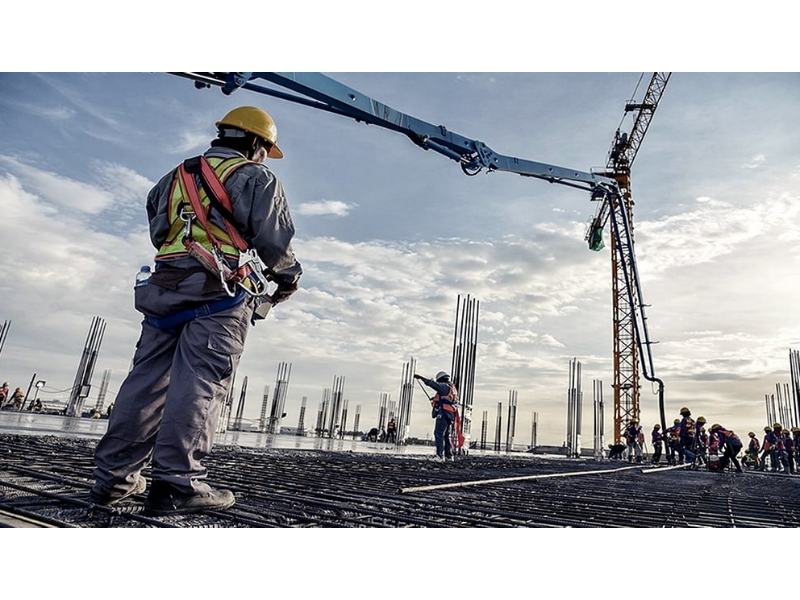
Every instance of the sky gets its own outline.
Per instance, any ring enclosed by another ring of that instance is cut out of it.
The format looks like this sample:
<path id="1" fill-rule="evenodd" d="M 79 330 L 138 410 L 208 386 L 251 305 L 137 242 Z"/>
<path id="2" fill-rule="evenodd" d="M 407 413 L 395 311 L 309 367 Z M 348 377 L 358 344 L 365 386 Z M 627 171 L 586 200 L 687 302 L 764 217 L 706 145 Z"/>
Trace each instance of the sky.
<path id="1" fill-rule="evenodd" d="M 104 369 L 112 370 L 106 404 L 112 400 L 130 365 L 141 318 L 132 306 L 132 283 L 139 266 L 153 262 L 143 204 L 149 188 L 183 158 L 203 152 L 215 134 L 214 122 L 236 105 L 258 105 L 274 117 L 285 158 L 267 163 L 284 184 L 297 232 L 293 248 L 304 269 L 300 291 L 251 331 L 236 379 L 234 412 L 244 376 L 248 378 L 245 418 L 258 418 L 265 386 L 273 390 L 280 362 L 292 365 L 284 425 L 296 426 L 302 397 L 307 397 L 306 425 L 313 425 L 325 389 L 341 377 L 351 422 L 358 405 L 362 428 L 377 422 L 381 393 L 398 400 L 404 364 L 412 359 L 425 377 L 449 369 L 458 297 L 480 302 L 473 413 L 473 438 L 478 438 L 484 411 L 488 414 L 488 440 L 493 441 L 498 402 L 503 404 L 503 435 L 510 391 L 517 392 L 516 443 L 530 444 L 533 412 L 538 414 L 538 444 L 561 444 L 565 439 L 570 359 L 582 364 L 583 446 L 592 444 L 593 381 L 603 382 L 607 436 L 613 435 L 611 268 L 609 248 L 592 253 L 583 238 L 595 209 L 587 192 L 502 172 L 466 177 L 454 161 L 419 148 L 398 133 L 245 90 L 226 96 L 217 89 L 197 90 L 190 81 L 162 72 L 8 72 L 0 74 L 0 205 L 4 234 L 0 272 L 1 322 L 11 322 L 0 358 L 0 378 L 26 390 L 34 374 L 46 382 L 41 398 L 67 398 L 93 316 L 104 318 L 106 327 L 87 406 L 93 406 Z M 632 169 L 636 251 L 653 346 L 655 374 L 664 381 L 668 422 L 682 406 L 742 433 L 765 425 L 765 396 L 790 380 L 788 350 L 800 348 L 800 329 L 795 314 L 800 237 L 800 145 L 795 124 L 800 116 L 800 77 L 797 73 L 673 72 Z M 328 76 L 403 112 L 486 144 L 498 153 L 584 171 L 603 166 L 616 129 L 630 130 L 624 102 L 646 90 L 651 72 L 447 72 L 326 72 Z M 433 432 L 426 399 L 419 386 L 415 392 L 410 435 L 425 437 Z M 646 429 L 658 420 L 657 397 L 646 383 L 639 400 Z"/>

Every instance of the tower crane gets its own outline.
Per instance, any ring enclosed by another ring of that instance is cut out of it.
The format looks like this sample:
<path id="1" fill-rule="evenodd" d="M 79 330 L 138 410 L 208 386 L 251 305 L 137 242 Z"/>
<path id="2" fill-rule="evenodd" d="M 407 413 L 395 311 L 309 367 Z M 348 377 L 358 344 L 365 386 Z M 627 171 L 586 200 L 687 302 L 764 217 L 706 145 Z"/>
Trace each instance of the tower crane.
<path id="1" fill-rule="evenodd" d="M 617 181 L 621 196 L 615 198 L 622 204 L 615 213 L 608 201 L 602 202 L 585 236 L 592 250 L 602 250 L 602 231 L 611 213 L 627 217 L 630 240 L 617 240 L 617 229 L 612 226 L 611 233 L 613 324 L 613 342 L 614 442 L 619 443 L 626 425 L 630 419 L 640 419 L 640 400 L 639 353 L 644 351 L 647 356 L 642 356 L 645 378 L 653 381 L 652 358 L 644 313 L 644 305 L 640 303 L 642 332 L 646 336 L 644 340 L 637 339 L 635 307 L 628 299 L 629 290 L 625 282 L 634 279 L 635 261 L 631 259 L 633 248 L 633 202 L 631 192 L 631 168 L 670 77 L 671 73 L 654 72 L 641 102 L 631 100 L 626 103 L 624 117 L 633 113 L 633 123 L 629 132 L 623 132 L 617 128 L 602 175 Z M 662 430 L 666 430 L 662 404 Z M 663 383 L 659 389 L 663 397 Z"/>

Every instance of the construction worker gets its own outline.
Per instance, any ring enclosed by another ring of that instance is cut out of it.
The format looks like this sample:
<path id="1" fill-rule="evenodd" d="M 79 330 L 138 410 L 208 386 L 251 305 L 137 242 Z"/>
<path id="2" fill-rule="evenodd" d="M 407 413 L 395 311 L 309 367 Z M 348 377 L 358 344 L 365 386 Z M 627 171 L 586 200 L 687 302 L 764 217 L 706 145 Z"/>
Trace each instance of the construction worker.
<path id="1" fill-rule="evenodd" d="M 396 443 L 396 424 L 394 418 L 391 418 L 387 424 L 386 431 L 386 439 L 387 443 Z"/>
<path id="2" fill-rule="evenodd" d="M 281 159 L 275 123 L 267 113 L 256 107 L 238 107 L 216 122 L 217 136 L 203 156 L 191 158 L 165 175 L 148 194 L 146 206 L 152 244 L 158 249 L 155 273 L 134 291 L 136 309 L 145 315 L 131 369 L 119 390 L 106 433 L 96 447 L 92 502 L 106 506 L 145 491 L 147 484 L 140 471 L 151 464 L 153 481 L 145 502 L 146 514 L 157 516 L 228 508 L 236 502 L 232 491 L 215 489 L 205 482 L 207 470 L 200 461 L 211 451 L 215 430 L 251 325 L 264 316 L 262 308 L 287 300 L 297 289 L 302 270 L 290 246 L 295 232 L 281 181 L 263 163 L 268 158 Z M 266 271 L 277 286 L 267 304 L 258 282 Z"/>
<path id="3" fill-rule="evenodd" d="M 436 458 L 440 460 L 453 461 L 453 450 L 451 440 L 451 435 L 457 409 L 458 395 L 455 385 L 451 382 L 449 374 L 443 371 L 439 371 L 434 380 L 429 379 L 417 374 L 413 375 L 437 393 L 431 400 L 432 416 L 436 421 L 434 431 L 434 435 L 436 447 Z"/>
<path id="4" fill-rule="evenodd" d="M 737 473 L 742 473 L 743 471 L 737 457 L 738 453 L 742 450 L 743 445 L 739 437 L 733 431 L 725 429 L 721 425 L 714 423 L 710 429 L 711 433 L 715 435 L 718 441 L 719 447 L 723 452 L 721 461 L 723 470 L 727 467 L 729 462 L 732 462 Z"/>
<path id="5" fill-rule="evenodd" d="M 667 450 L 667 462 L 672 465 L 683 461 L 678 449 L 679 445 L 678 431 L 681 420 L 679 419 L 675 419 L 672 426 L 667 429 L 664 436 Z"/>
<path id="6" fill-rule="evenodd" d="M 767 460 L 765 459 L 769 458 L 770 466 L 772 471 L 776 470 L 777 459 L 774 455 L 775 451 L 774 447 L 775 437 L 770 426 L 765 426 L 764 429 L 765 434 L 762 441 L 759 471 L 766 471 Z"/>
<path id="7" fill-rule="evenodd" d="M 698 428 L 695 437 L 695 441 L 694 450 L 697 462 L 707 466 L 708 462 L 707 458 L 709 442 L 709 435 L 705 428 L 700 425 L 706 421 L 703 417 L 698 417 Z M 701 423 L 700 419 L 704 419 Z"/>
<path id="8" fill-rule="evenodd" d="M 795 458 L 795 473 L 800 467 L 800 427 L 794 425 L 791 430 L 793 439 L 792 438 L 793 447 Z"/>
<path id="9" fill-rule="evenodd" d="M 637 463 L 642 462 L 642 443 L 641 445 L 642 433 L 641 428 L 637 419 L 630 419 L 628 426 L 627 426 L 624 434 L 627 446 L 627 456 L 628 462 L 632 462 L 635 457 Z"/>
<path id="10" fill-rule="evenodd" d="M 783 441 L 783 433 L 781 424 L 776 422 L 771 428 L 767 426 L 764 429 L 766 434 L 764 437 L 761 470 L 765 470 L 765 455 L 768 455 L 770 459 L 770 472 L 779 472 L 782 466 L 784 471 L 788 472 L 789 467 Z"/>
<path id="11" fill-rule="evenodd" d="M 790 468 L 786 444 L 786 436 L 780 423 L 773 423 L 773 433 L 775 437 L 775 446 L 776 466 L 780 465 L 783 473 L 790 474 Z"/>
<path id="12" fill-rule="evenodd" d="M 660 430 L 662 425 L 655 423 L 651 435 L 651 444 L 653 448 L 652 464 L 658 464 L 662 453 L 663 441 L 664 437 Z"/>
<path id="13" fill-rule="evenodd" d="M 12 406 L 12 410 L 21 411 L 25 402 L 25 394 L 19 386 L 12 395 L 9 402 Z"/>
<path id="14" fill-rule="evenodd" d="M 694 421 L 691 417 L 691 411 L 686 407 L 682 407 L 679 412 L 682 417 L 679 425 L 678 432 L 679 444 L 681 456 L 688 462 L 693 462 L 695 457 L 693 450 L 695 439 L 695 425 Z"/>
<path id="15" fill-rule="evenodd" d="M 759 457 L 760 443 L 755 433 L 751 431 L 748 433 L 749 441 L 748 447 L 747 449 L 748 463 L 752 463 L 752 464 L 755 469 L 759 469 Z"/>
<path id="16" fill-rule="evenodd" d="M 783 436 L 783 441 L 786 457 L 788 468 L 787 472 L 792 474 L 796 472 L 795 460 L 794 443 L 791 435 L 789 431 L 784 431 Z"/>
<path id="17" fill-rule="evenodd" d="M 609 460 L 622 460 L 624 457 L 624 452 L 626 448 L 626 444 L 618 443 L 616 444 L 608 444 L 609 452 L 608 456 Z"/>

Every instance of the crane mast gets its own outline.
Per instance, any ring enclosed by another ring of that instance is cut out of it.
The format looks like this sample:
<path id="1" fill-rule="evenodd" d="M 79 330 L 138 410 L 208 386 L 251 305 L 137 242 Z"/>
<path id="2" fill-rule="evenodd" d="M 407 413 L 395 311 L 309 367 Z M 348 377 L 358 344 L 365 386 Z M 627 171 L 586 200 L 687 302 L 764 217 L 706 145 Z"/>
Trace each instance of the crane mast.
<path id="1" fill-rule="evenodd" d="M 629 100 L 625 107 L 625 114 L 635 113 L 633 124 L 628 134 L 617 129 L 603 175 L 617 181 L 620 195 L 602 203 L 587 236 L 593 250 L 602 248 L 601 230 L 609 218 L 620 219 L 624 215 L 629 223 L 627 228 L 612 227 L 610 232 L 611 240 L 613 323 L 613 344 L 614 442 L 619 443 L 629 419 L 640 419 L 640 389 L 639 356 L 640 346 L 636 324 L 635 305 L 631 304 L 628 297 L 629 291 L 626 281 L 634 280 L 635 261 L 633 257 L 633 201 L 631 193 L 631 168 L 671 74 L 656 71 L 652 76 L 642 102 L 638 103 Z M 620 202 L 622 206 L 614 207 L 610 206 L 609 202 Z M 617 239 L 617 236 L 629 236 L 629 239 Z M 645 348 L 649 356 L 649 339 Z"/>

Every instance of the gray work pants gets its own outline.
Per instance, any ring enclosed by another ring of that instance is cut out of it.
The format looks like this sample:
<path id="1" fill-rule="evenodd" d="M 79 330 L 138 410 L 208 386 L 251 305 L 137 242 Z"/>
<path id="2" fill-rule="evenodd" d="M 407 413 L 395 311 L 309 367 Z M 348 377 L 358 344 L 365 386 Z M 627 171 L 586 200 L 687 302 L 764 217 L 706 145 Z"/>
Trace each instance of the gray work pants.
<path id="1" fill-rule="evenodd" d="M 253 309 L 252 302 L 246 299 L 238 305 L 217 313 L 196 318 L 186 324 L 176 333 L 165 332 L 143 322 L 131 370 L 119 390 L 105 435 L 98 444 L 95 453 L 95 492 L 112 494 L 124 493 L 134 485 L 142 469 L 152 463 L 152 479 L 167 482 L 187 494 L 206 492 L 211 488 L 203 481 L 208 473 L 200 462 L 211 450 L 219 416 L 244 347 Z M 195 273 L 171 291 L 152 284 L 136 291 L 136 308 L 154 316 L 165 316 L 174 310 L 220 297 L 218 293 L 211 298 L 203 292 L 206 278 L 204 273 Z"/>

